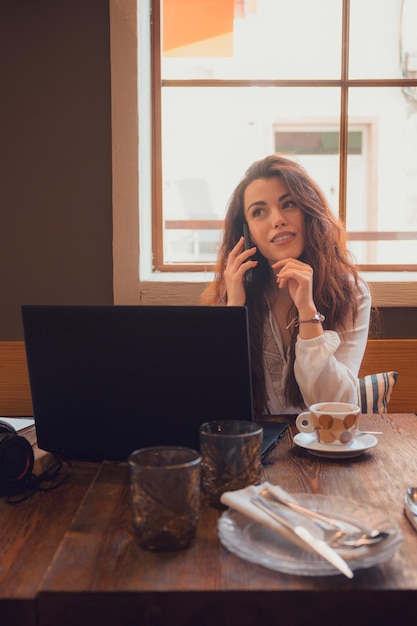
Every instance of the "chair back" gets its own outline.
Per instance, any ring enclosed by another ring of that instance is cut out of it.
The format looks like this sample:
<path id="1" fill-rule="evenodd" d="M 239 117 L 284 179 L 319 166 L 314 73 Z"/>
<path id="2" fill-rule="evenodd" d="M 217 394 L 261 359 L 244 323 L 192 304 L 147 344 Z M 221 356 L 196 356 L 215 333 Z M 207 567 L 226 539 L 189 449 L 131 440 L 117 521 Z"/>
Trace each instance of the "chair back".
<path id="1" fill-rule="evenodd" d="M 398 378 L 389 403 L 388 413 L 417 413 L 417 339 L 376 339 L 368 340 L 366 349 L 359 373 L 359 378 L 369 374 L 390 371 L 398 371 Z"/>

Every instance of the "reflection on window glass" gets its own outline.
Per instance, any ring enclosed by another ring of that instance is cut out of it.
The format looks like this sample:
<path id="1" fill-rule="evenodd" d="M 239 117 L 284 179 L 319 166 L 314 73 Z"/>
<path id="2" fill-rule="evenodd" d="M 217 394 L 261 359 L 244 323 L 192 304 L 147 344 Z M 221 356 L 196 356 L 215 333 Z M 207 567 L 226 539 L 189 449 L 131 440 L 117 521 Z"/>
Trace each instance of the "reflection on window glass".
<path id="1" fill-rule="evenodd" d="M 402 0 L 350 0 L 350 29 L 349 52 L 349 74 L 351 78 L 401 78 L 401 70 L 399 62 L 400 28 L 401 8 Z"/>
<path id="2" fill-rule="evenodd" d="M 400 43 L 400 55 L 402 75 L 405 78 L 417 78 L 417 0 L 403 0 L 401 10 Z M 417 101 L 417 86 L 405 86 L 403 90 L 408 99 L 412 101 Z"/>
<path id="3" fill-rule="evenodd" d="M 366 122 L 367 132 L 362 163 L 353 157 L 348 158 L 347 215 L 347 228 L 351 231 L 379 231 L 381 239 L 388 233 L 412 233 L 417 231 L 417 102 L 411 106 L 400 87 L 386 88 L 351 88 L 349 99 L 349 120 L 361 119 Z M 362 264 L 384 263 L 399 264 L 411 264 L 416 262 L 417 258 L 415 242 L 399 239 L 392 241 L 370 241 L 351 244 L 358 261 Z"/>

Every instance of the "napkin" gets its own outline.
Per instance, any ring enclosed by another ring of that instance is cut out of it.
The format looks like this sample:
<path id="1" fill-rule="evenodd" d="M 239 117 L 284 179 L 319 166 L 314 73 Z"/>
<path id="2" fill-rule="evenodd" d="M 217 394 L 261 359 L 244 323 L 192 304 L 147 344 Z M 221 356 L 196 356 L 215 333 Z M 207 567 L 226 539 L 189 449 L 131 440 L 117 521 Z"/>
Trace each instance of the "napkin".
<path id="1" fill-rule="evenodd" d="M 257 507 L 251 500 L 253 498 L 259 495 L 261 491 L 270 487 L 270 483 L 266 482 L 259 485 L 251 485 L 243 489 L 223 493 L 221 497 L 221 502 L 225 505 L 235 510 L 278 533 L 283 536 L 289 541 L 296 544 L 300 548 L 316 554 L 314 549 L 289 529 L 283 526 Z M 323 533 L 319 526 L 314 524 L 303 518 L 302 525 L 308 530 L 318 539 L 323 539 Z M 295 524 L 300 524 L 300 517 L 295 513 L 288 509 L 283 515 L 290 521 Z"/>
<path id="2" fill-rule="evenodd" d="M 34 426 L 34 419 L 30 418 L 18 418 L 0 417 L 0 420 L 6 422 L 11 426 L 18 432 L 30 426 Z"/>

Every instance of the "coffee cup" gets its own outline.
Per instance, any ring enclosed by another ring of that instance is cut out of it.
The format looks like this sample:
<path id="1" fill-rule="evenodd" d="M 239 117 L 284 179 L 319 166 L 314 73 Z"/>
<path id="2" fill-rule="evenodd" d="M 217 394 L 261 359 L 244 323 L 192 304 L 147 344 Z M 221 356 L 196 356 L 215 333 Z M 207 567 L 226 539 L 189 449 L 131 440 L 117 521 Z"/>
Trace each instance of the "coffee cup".
<path id="1" fill-rule="evenodd" d="M 296 419 L 296 425 L 299 431 L 305 433 L 314 433 L 318 442 L 328 445 L 344 445 L 349 444 L 356 435 L 358 431 L 358 423 L 361 410 L 359 406 L 353 404 L 341 402 L 322 402 L 311 405 L 309 410 L 300 414 Z"/>

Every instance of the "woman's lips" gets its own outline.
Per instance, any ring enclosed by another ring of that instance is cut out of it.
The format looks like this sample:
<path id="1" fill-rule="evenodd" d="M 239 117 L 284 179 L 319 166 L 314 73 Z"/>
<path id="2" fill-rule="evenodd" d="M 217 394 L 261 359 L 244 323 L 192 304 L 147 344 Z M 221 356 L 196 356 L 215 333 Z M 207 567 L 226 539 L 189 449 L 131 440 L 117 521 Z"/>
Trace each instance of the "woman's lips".
<path id="1" fill-rule="evenodd" d="M 291 233 L 287 232 L 288 233 L 281 233 L 276 235 L 271 239 L 271 243 L 281 245 L 279 244 L 284 244 L 291 240 L 295 237 L 295 233 Z"/>

